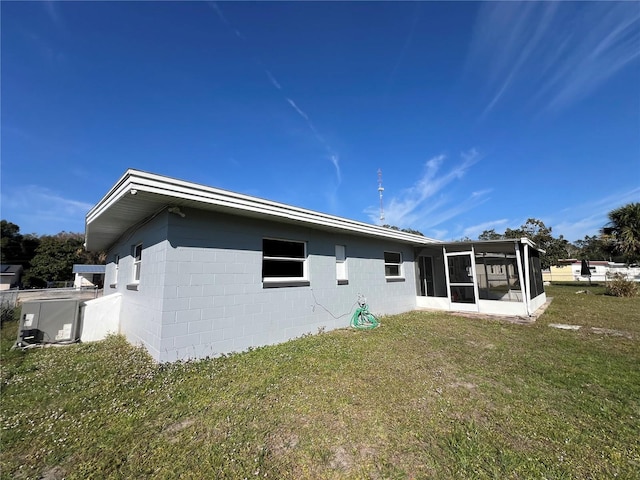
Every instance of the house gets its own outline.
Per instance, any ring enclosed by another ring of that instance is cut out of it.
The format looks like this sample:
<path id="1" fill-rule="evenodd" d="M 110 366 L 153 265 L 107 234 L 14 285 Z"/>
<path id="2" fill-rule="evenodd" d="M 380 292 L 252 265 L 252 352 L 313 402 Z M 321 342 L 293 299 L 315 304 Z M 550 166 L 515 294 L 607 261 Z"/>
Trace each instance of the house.
<path id="1" fill-rule="evenodd" d="M 86 303 L 84 322 L 88 325 L 106 315 L 99 305 L 108 304 L 109 321 L 133 343 L 141 343 L 157 361 L 207 357 L 285 341 L 305 334 L 348 326 L 359 294 L 367 297 L 371 311 L 378 315 L 395 314 L 421 308 L 528 316 L 545 302 L 538 251 L 528 239 L 445 243 L 438 240 L 137 170 L 128 170 L 86 216 L 86 249 L 108 251 L 103 298 Z"/>
<path id="2" fill-rule="evenodd" d="M 12 288 L 16 288 L 20 285 L 23 272 L 23 265 L 18 265 L 0 264 L 0 290 L 7 290 Z"/>
<path id="3" fill-rule="evenodd" d="M 551 282 L 580 281 L 590 281 L 605 282 L 610 279 L 616 274 L 622 275 L 625 279 L 633 281 L 640 281 L 640 268 L 637 266 L 630 266 L 623 263 L 600 260 L 589 260 L 588 265 L 591 275 L 582 275 L 582 260 L 576 259 L 560 259 L 557 266 L 551 266 L 548 271 L 543 272 L 543 280 Z"/>
<path id="4" fill-rule="evenodd" d="M 74 275 L 74 286 L 76 289 L 87 288 L 102 288 L 104 283 L 105 265 L 96 265 L 74 264 L 72 271 Z"/>

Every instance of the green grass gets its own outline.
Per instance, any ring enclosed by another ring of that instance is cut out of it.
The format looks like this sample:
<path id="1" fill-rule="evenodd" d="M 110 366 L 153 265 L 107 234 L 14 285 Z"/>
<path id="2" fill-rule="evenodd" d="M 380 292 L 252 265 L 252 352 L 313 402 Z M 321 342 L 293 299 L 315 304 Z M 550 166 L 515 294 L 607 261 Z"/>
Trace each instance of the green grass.
<path id="1" fill-rule="evenodd" d="M 605 296 L 595 287 L 592 294 L 574 294 L 582 287 L 552 286 L 547 289 L 554 302 L 533 326 L 466 318 L 441 313 L 417 312 L 382 318 L 382 327 L 371 331 L 334 331 L 218 359 L 157 365 L 142 351 L 116 336 L 97 343 L 26 351 L 8 350 L 16 335 L 16 321 L 6 323 L 2 329 L 1 478 L 210 478 L 393 478 L 503 478 L 526 479 L 640 478 L 640 298 L 626 299 Z M 550 328 L 547 323 L 569 323 L 628 331 L 627 337 Z"/>

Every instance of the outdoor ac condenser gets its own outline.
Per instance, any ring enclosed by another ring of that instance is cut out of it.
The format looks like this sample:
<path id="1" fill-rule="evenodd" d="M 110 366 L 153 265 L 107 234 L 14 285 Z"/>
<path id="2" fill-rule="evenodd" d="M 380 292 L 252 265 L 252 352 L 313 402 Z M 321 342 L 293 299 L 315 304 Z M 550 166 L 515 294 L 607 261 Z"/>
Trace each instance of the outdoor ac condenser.
<path id="1" fill-rule="evenodd" d="M 39 344 L 56 343 L 71 343 L 79 340 L 81 331 L 80 326 L 80 301 L 71 299 L 62 299 L 58 300 L 52 300 L 32 301 L 23 303 L 21 313 L 18 333 L 17 346 L 22 347 Z"/>

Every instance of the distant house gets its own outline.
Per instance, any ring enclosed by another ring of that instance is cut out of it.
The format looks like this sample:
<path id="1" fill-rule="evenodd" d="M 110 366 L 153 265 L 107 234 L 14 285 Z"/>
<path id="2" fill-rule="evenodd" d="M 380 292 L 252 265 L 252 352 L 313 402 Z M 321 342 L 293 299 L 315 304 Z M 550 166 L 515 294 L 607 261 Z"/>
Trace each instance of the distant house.
<path id="1" fill-rule="evenodd" d="M 91 287 L 102 288 L 104 284 L 105 270 L 105 265 L 94 265 L 74 264 L 72 271 L 74 275 L 74 287 L 77 289 Z"/>
<path id="2" fill-rule="evenodd" d="M 20 285 L 23 272 L 23 265 L 18 265 L 0 264 L 0 290 L 5 290 L 18 287 Z"/>
<path id="3" fill-rule="evenodd" d="M 604 282 L 611 278 L 614 274 L 622 274 L 626 279 L 634 281 L 640 281 L 640 268 L 636 266 L 629 266 L 623 263 L 595 260 L 588 261 L 588 266 L 592 276 L 582 275 L 582 261 L 578 259 L 562 259 L 558 261 L 559 265 L 550 267 L 548 271 L 543 272 L 543 277 L 544 281 L 554 282 L 577 281 L 595 281 Z"/>
<path id="4" fill-rule="evenodd" d="M 136 170 L 128 170 L 86 216 L 86 248 L 90 251 L 107 250 L 104 297 L 88 303 L 84 323 L 96 323 L 92 316 L 106 318 L 133 343 L 142 343 L 157 361 L 207 357 L 284 341 L 308 333 L 348 326 L 359 294 L 366 295 L 371 311 L 378 315 L 395 314 L 421 308 L 526 316 L 534 313 L 545 301 L 538 250 L 528 239 L 475 242 L 443 242 L 429 238 Z"/>

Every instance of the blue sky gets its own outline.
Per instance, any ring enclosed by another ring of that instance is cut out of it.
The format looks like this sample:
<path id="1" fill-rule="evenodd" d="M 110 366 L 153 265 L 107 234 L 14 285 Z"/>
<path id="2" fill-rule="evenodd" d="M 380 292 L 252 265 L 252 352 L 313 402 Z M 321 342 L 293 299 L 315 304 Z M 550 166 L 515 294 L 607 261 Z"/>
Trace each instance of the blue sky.
<path id="1" fill-rule="evenodd" d="M 534 216 L 571 241 L 598 233 L 611 209 L 640 200 L 640 4 L 636 2 L 540 3 L 231 2 L 1 2 L 1 215 L 28 233 L 47 234 L 62 231 L 84 231 L 84 216 L 128 168 L 140 169 L 367 222 L 378 223 L 377 169 L 382 169 L 386 223 L 417 229 L 426 235 L 445 240 L 475 237 L 485 229 L 515 228 Z"/>

